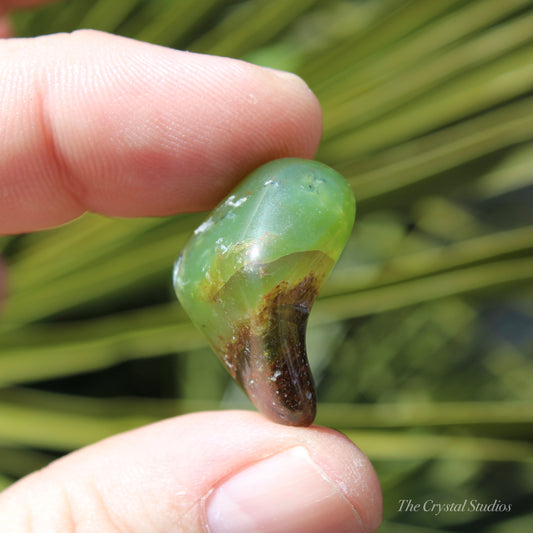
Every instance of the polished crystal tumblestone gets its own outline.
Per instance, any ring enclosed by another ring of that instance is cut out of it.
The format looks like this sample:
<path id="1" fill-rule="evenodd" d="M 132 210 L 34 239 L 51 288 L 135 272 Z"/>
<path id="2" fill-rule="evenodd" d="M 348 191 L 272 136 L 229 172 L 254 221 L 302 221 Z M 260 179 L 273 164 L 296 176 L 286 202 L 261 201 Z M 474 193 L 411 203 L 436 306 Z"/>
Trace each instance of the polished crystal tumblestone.
<path id="1" fill-rule="evenodd" d="M 273 161 L 258 168 L 242 181 L 196 230 L 183 249 L 174 269 L 174 286 L 180 302 L 193 321 L 204 333 L 215 352 L 258 409 L 272 420 L 283 424 L 304 426 L 312 423 L 317 408 L 312 376 L 307 360 L 305 336 L 308 315 L 322 284 L 340 255 L 351 232 L 355 215 L 355 201 L 349 185 L 336 171 L 316 161 L 288 158 Z"/>

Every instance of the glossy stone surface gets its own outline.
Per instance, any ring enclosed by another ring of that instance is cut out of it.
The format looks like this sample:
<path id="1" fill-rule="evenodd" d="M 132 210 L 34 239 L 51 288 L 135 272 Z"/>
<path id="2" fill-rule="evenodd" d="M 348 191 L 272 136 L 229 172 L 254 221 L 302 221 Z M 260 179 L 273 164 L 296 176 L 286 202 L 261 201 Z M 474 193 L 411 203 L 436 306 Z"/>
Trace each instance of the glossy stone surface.
<path id="1" fill-rule="evenodd" d="M 215 352 L 258 409 L 272 420 L 283 424 L 303 426 L 311 424 L 315 416 L 316 402 L 313 380 L 307 360 L 305 336 L 308 315 L 322 284 L 340 255 L 350 234 L 355 216 L 355 200 L 347 183 L 337 172 L 318 162 L 299 159 L 280 159 L 263 165 L 243 180 L 197 229 L 184 248 L 174 268 L 174 286 L 180 302 L 195 324 L 203 331 Z"/>

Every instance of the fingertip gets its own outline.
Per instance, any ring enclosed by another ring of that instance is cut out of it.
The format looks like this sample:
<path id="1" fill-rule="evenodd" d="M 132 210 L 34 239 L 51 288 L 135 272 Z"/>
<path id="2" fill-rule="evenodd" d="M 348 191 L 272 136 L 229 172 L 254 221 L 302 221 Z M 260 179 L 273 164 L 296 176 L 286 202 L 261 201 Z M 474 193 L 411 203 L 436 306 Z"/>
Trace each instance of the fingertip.
<path id="1" fill-rule="evenodd" d="M 203 482 L 199 490 L 203 493 L 201 515 L 209 524 L 209 530 L 213 533 L 229 531 L 233 532 L 257 530 L 280 533 L 296 531 L 341 533 L 362 531 L 369 533 L 377 530 L 382 520 L 382 495 L 379 480 L 370 461 L 356 445 L 342 433 L 321 426 L 301 427 L 282 426 L 253 411 L 226 411 L 211 413 L 195 413 L 182 418 L 186 431 L 196 442 L 196 453 L 210 457 L 210 476 L 201 475 Z M 205 469 L 197 465 L 193 478 Z M 201 439 L 204 429 L 210 433 L 210 438 Z M 211 447 L 210 440 L 215 438 L 216 448 Z"/>
<path id="2" fill-rule="evenodd" d="M 323 125 L 322 110 L 319 100 L 304 79 L 294 73 L 265 67 L 259 67 L 268 72 L 281 81 L 285 93 L 291 97 L 286 100 L 292 102 L 299 103 L 300 107 L 296 122 L 299 127 L 299 135 L 295 137 L 302 145 L 295 149 L 301 152 L 299 157 L 312 159 L 316 153 L 321 139 Z M 291 146 L 290 150 L 294 150 L 295 148 Z"/>
<path id="3" fill-rule="evenodd" d="M 314 460 L 321 467 L 340 489 L 353 506 L 360 518 L 365 532 L 376 532 L 381 523 L 383 507 L 381 484 L 372 463 L 356 444 L 343 434 L 330 428 L 313 426 L 324 438 L 318 452 L 311 452 Z"/>

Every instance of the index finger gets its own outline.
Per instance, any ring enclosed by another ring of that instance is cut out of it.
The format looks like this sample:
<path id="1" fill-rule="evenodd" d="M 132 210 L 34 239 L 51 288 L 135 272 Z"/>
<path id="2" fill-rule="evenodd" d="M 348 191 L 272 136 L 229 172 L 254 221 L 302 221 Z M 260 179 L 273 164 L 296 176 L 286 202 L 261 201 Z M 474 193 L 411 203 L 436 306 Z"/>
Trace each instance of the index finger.
<path id="1" fill-rule="evenodd" d="M 0 42 L 0 117 L 0 234 L 36 230 L 65 222 L 88 210 L 116 216 L 155 216 L 210 208 L 247 172 L 266 161 L 281 157 L 313 157 L 321 132 L 321 114 L 317 100 L 303 82 L 295 76 L 258 67 L 236 60 L 177 51 L 99 32 L 86 31 L 28 39 L 16 39 Z"/>

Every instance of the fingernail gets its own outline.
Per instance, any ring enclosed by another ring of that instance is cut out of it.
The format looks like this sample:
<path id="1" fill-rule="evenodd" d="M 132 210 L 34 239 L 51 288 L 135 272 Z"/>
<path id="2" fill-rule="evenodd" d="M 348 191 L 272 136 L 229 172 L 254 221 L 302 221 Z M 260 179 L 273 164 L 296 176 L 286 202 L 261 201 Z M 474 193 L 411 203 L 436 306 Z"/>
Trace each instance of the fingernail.
<path id="1" fill-rule="evenodd" d="M 291 72 L 275 69 L 268 67 L 261 67 L 265 70 L 274 75 L 274 78 L 277 78 L 282 81 L 285 86 L 292 87 L 293 90 L 298 91 L 305 91 L 312 92 L 310 88 L 304 80 L 299 76 Z"/>
<path id="2" fill-rule="evenodd" d="M 240 472 L 215 489 L 207 500 L 206 513 L 210 533 L 294 533 L 295 531 L 309 533 L 358 533 L 364 531 L 360 517 L 341 491 L 313 461 L 304 447 L 295 447 L 259 462 Z"/>
<path id="3" fill-rule="evenodd" d="M 298 84 L 302 84 L 304 83 L 302 79 L 297 75 L 290 72 L 271 68 L 269 67 L 263 67 L 271 73 L 284 80 L 293 82 L 297 82 Z"/>

